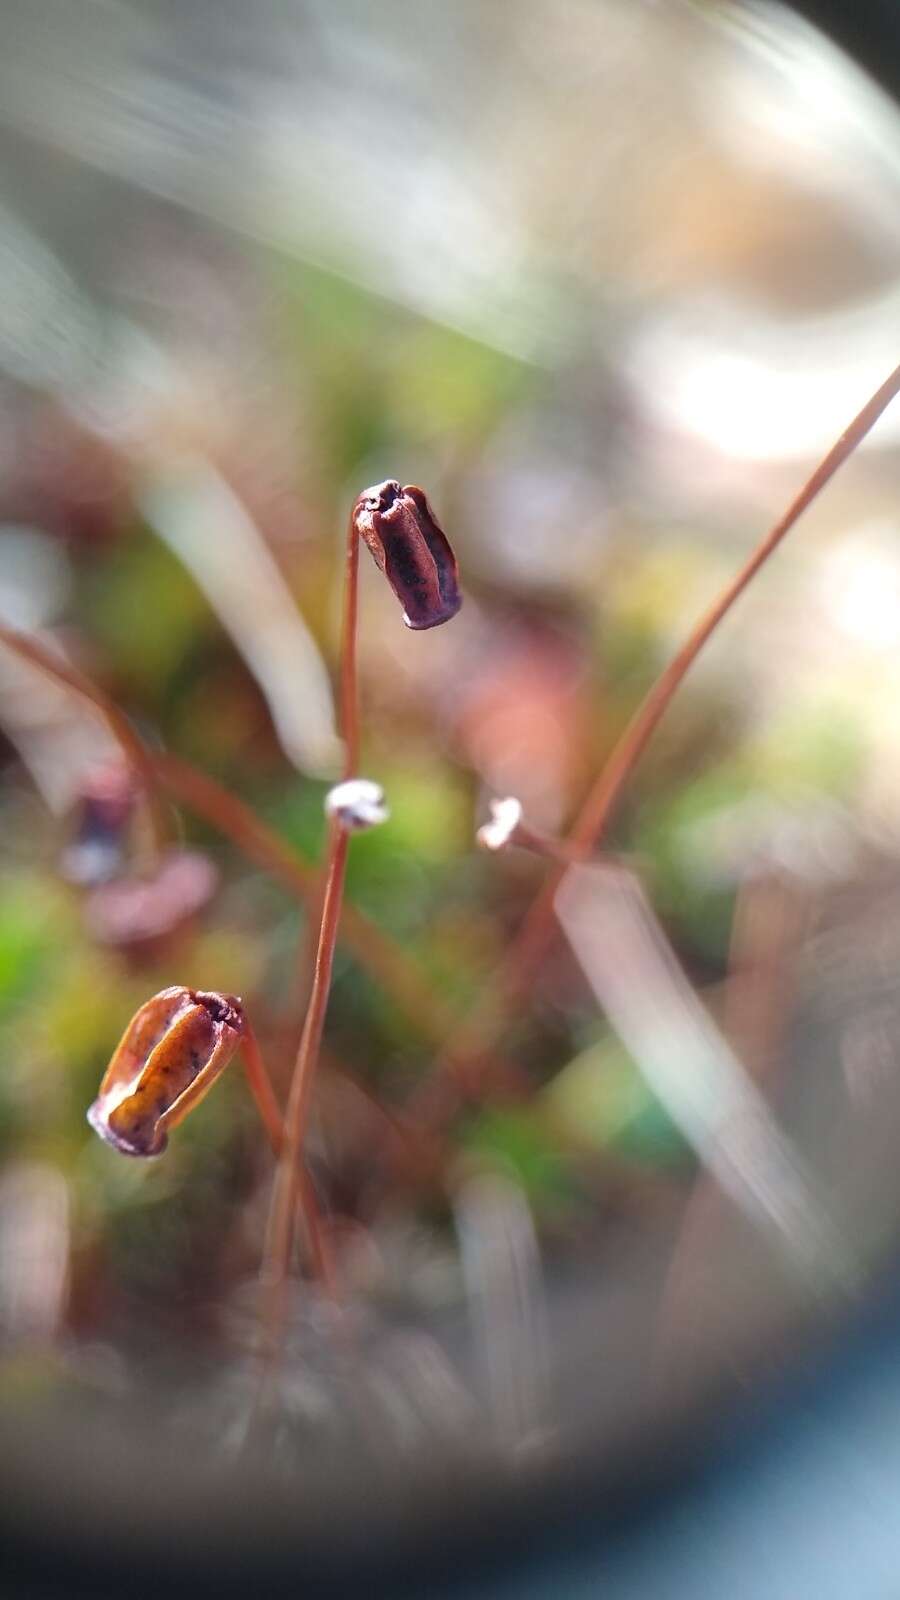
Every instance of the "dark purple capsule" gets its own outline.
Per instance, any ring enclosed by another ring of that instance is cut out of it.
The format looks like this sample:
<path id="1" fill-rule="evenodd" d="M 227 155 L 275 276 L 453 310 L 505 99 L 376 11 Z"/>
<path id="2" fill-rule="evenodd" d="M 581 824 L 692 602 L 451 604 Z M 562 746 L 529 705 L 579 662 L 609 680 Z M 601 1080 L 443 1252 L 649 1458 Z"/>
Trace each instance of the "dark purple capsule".
<path id="1" fill-rule="evenodd" d="M 397 480 L 389 480 L 363 491 L 353 507 L 353 523 L 401 603 L 406 626 L 418 630 L 434 627 L 451 619 L 462 606 L 457 563 L 450 544 L 436 520 L 422 489 L 414 485 L 402 487 Z"/>

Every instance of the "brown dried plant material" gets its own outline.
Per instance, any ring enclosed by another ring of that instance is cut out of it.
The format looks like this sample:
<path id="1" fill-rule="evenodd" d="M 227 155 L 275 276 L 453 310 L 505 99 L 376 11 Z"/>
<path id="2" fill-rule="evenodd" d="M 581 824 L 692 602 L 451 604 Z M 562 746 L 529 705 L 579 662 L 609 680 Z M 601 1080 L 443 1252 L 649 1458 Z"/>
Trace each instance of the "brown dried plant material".
<path id="1" fill-rule="evenodd" d="M 141 1006 L 130 1022 L 108 1066 L 97 1097 L 86 1114 L 91 1125 L 102 1138 L 123 1154 L 142 1157 L 161 1155 L 168 1143 L 168 1134 L 208 1092 L 244 1038 L 247 1029 L 240 1001 L 232 996 L 174 986 L 162 991 Z"/>
<path id="2" fill-rule="evenodd" d="M 356 532 L 363 539 L 401 604 L 406 625 L 415 630 L 431 628 L 450 620 L 461 608 L 458 568 L 454 552 L 438 523 L 421 488 L 414 485 L 401 486 L 398 480 L 388 480 L 363 491 L 354 504 L 351 519 Z"/>

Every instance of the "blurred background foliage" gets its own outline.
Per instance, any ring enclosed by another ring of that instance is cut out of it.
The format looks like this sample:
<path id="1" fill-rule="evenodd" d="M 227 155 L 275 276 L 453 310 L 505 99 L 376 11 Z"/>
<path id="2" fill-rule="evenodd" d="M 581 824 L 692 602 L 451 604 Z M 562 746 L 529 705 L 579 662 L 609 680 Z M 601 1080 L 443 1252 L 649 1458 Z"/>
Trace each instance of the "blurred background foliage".
<path id="1" fill-rule="evenodd" d="M 0 71 L 5 169 L 0 206 L 0 621 L 36 632 L 116 698 L 145 739 L 211 774 L 313 863 L 322 851 L 346 509 L 362 486 L 390 475 L 424 485 L 458 553 L 467 600 L 452 627 L 413 636 L 366 559 L 360 618 L 365 772 L 385 786 L 392 820 L 352 845 L 347 896 L 403 946 L 451 1017 L 466 1013 L 543 880 L 537 859 L 477 854 L 472 839 L 492 794 L 517 793 L 538 826 L 563 828 L 638 701 L 694 619 L 892 364 L 900 263 L 896 112 L 823 40 L 775 7 L 535 0 L 517 7 L 321 4 L 32 4 L 4 13 Z M 283 1095 L 302 1018 L 308 909 L 188 807 L 168 810 L 173 872 L 163 882 L 148 859 L 139 798 L 97 821 L 97 774 L 116 770 L 116 744 L 92 712 L 4 652 L 0 661 L 0 836 L 0 1314 L 14 1373 L 24 1351 L 56 1350 L 42 1382 L 110 1382 L 154 1340 L 242 1342 L 223 1308 L 242 1303 L 257 1266 L 271 1162 L 236 1066 L 153 1164 L 129 1163 L 94 1139 L 83 1116 L 125 1023 L 148 994 L 175 982 L 241 994 Z M 762 576 L 694 672 L 632 784 L 611 843 L 636 863 L 683 964 L 716 1011 L 731 968 L 735 904 L 759 874 L 773 874 L 818 910 L 865 865 L 895 871 L 900 770 L 900 585 L 897 418 L 887 420 Z M 675 1226 L 694 1171 L 689 1149 L 558 945 L 502 1040 L 526 1080 L 514 1103 L 477 1097 L 450 1122 L 438 1162 L 413 1179 L 394 1168 L 380 1105 L 396 1117 L 428 1072 L 435 1044 L 345 945 L 337 960 L 311 1155 L 352 1294 L 446 1306 L 455 1191 L 470 1173 L 496 1173 L 521 1191 L 550 1263 L 603 1261 L 613 1239 Z M 423 1228 L 432 1277 L 414 1270 Z"/>

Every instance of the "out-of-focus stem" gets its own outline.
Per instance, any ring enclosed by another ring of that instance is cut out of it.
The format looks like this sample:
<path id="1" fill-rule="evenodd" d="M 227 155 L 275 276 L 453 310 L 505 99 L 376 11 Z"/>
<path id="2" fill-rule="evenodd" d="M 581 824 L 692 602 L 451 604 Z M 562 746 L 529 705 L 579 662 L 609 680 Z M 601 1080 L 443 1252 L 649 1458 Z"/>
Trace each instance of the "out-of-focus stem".
<path id="1" fill-rule="evenodd" d="M 815 498 L 862 441 L 900 390 L 899 365 L 851 422 L 808 479 L 790 505 L 704 615 L 640 704 L 589 792 L 566 840 L 577 857 L 586 858 L 602 843 L 622 792 L 685 676 L 722 620 Z M 553 866 L 500 965 L 492 975 L 470 1017 L 456 1031 L 450 1045 L 433 1065 L 428 1081 L 467 1076 L 484 1052 L 494 1043 L 514 1005 L 525 995 L 551 940 L 554 929 L 554 898 L 567 866 L 561 862 Z"/>
<path id="2" fill-rule="evenodd" d="M 43 673 L 93 705 L 104 718 L 140 783 L 142 797 L 147 808 L 154 848 L 158 851 L 166 841 L 167 828 L 152 770 L 151 755 L 124 712 L 92 680 L 51 651 L 34 637 L 0 625 L 0 643 Z"/>

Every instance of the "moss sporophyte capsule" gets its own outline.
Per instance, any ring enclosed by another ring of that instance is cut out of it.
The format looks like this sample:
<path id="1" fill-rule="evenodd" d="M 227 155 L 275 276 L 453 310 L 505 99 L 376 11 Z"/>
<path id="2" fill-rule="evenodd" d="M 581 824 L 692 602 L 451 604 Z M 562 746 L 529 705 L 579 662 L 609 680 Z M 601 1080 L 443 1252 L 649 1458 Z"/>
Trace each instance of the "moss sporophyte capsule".
<path id="1" fill-rule="evenodd" d="M 240 1001 L 231 996 L 174 986 L 157 994 L 141 1006 L 129 1024 L 111 1060 L 87 1117 L 97 1134 L 123 1154 L 144 1157 L 160 1155 L 167 1146 L 168 1132 L 203 1098 L 233 1056 L 245 1033 L 245 1021 Z"/>
<path id="2" fill-rule="evenodd" d="M 461 607 L 458 570 L 453 550 L 438 523 L 422 489 L 414 485 L 401 486 L 398 480 L 387 480 L 362 492 L 354 503 L 352 521 L 359 536 L 363 539 L 401 604 L 406 625 L 417 630 L 434 627 L 451 619 Z"/>

